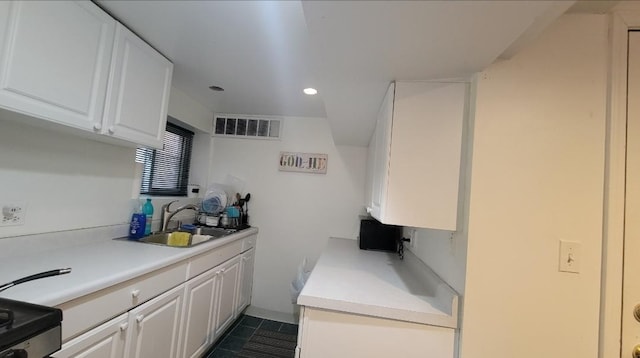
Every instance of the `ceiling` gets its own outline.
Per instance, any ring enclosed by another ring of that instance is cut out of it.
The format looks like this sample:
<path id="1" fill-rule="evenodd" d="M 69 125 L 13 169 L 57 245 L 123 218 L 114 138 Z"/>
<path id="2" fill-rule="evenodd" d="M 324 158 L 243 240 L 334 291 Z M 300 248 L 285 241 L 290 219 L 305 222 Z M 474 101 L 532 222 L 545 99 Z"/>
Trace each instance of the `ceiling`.
<path id="1" fill-rule="evenodd" d="M 512 54 L 570 7 L 575 1 L 256 1 L 117 1 L 97 0 L 98 4 L 174 62 L 173 85 L 216 113 L 229 113 L 328 118 L 336 144 L 367 145 L 375 125 L 375 116 L 389 82 L 395 80 L 429 80 L 451 78 L 468 79 L 470 75 L 485 68 L 499 57 Z M 303 95 L 302 88 L 315 87 L 320 91 L 316 96 Z M 224 87 L 225 92 L 214 92 L 207 88 L 212 85 Z"/>

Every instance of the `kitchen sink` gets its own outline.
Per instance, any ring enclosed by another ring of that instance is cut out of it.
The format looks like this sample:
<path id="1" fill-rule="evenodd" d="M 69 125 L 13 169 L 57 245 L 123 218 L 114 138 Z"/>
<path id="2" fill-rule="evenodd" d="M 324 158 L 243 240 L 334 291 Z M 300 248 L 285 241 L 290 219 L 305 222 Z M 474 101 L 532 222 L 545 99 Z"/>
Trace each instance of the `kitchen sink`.
<path id="1" fill-rule="evenodd" d="M 236 232 L 238 230 L 212 227 L 197 227 L 194 234 L 190 232 L 182 231 L 173 231 L 157 232 L 137 240 L 137 242 L 151 244 L 174 247 L 192 247 L 203 243 L 230 235 Z"/>

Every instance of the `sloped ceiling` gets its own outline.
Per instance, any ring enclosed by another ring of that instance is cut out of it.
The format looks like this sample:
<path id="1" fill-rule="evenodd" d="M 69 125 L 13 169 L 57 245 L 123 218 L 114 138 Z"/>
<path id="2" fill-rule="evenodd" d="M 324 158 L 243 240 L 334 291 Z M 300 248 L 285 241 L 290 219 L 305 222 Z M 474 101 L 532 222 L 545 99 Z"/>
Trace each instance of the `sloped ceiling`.
<path id="1" fill-rule="evenodd" d="M 525 39 L 529 39 L 572 5 L 573 1 L 259 1 L 103 1 L 97 3 L 172 60 L 175 64 L 173 85 L 215 112 L 287 116 L 326 117 L 330 123 L 336 144 L 367 145 L 375 125 L 375 115 L 389 82 L 393 80 L 422 80 L 452 78 L 466 78 L 486 67 L 507 50 L 516 48 Z M 301 92 L 304 87 L 316 87 L 320 93 L 315 96 L 306 96 Z M 213 84 L 225 88 L 225 92 L 213 92 L 207 88 Z"/>

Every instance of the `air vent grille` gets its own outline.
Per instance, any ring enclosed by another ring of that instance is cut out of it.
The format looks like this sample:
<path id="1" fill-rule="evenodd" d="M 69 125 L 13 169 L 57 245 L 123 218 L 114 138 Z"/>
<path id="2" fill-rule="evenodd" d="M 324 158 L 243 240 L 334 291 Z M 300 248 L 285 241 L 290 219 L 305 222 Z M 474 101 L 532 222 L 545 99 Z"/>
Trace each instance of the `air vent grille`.
<path id="1" fill-rule="evenodd" d="M 277 140 L 281 137 L 283 118 L 271 118 L 243 115 L 221 114 L 215 116 L 214 121 L 213 135 L 218 136 L 252 139 L 260 139 Z"/>

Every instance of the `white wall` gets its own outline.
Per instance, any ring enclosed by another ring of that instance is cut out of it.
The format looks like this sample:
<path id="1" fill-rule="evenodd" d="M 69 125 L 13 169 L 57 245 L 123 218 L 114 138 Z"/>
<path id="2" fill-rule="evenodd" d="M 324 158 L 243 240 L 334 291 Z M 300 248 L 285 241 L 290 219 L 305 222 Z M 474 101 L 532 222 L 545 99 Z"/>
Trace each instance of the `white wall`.
<path id="1" fill-rule="evenodd" d="M 289 285 L 295 275 L 297 267 L 306 255 L 313 263 L 320 254 L 329 236 L 356 239 L 359 229 L 359 214 L 363 209 L 366 148 L 356 147 L 335 146 L 326 120 L 319 118 L 286 118 L 281 141 L 273 141 L 214 137 L 214 145 L 212 165 L 212 182 L 223 182 L 228 173 L 246 181 L 246 191 L 252 195 L 249 205 L 250 224 L 259 227 L 252 308 L 273 311 L 292 317 L 295 307 L 290 303 Z M 328 153 L 328 169 L 326 175 L 285 172 L 278 171 L 279 151 Z"/>
<path id="2" fill-rule="evenodd" d="M 478 76 L 474 131 L 464 316 L 462 330 L 461 356 L 465 358 L 552 357 L 597 357 L 602 230 L 605 120 L 607 77 L 607 17 L 603 15 L 567 15 L 556 22 L 536 41 L 510 60 L 496 63 Z M 558 273 L 559 239 L 581 242 L 581 273 Z"/>
<path id="3" fill-rule="evenodd" d="M 134 148 L 122 147 L 84 138 L 74 135 L 27 125 L 0 117 L 0 205 L 7 202 L 22 201 L 28 204 L 25 225 L 0 227 L 0 238 L 5 237 L 112 225 L 128 223 L 137 201 L 132 199 L 132 190 L 140 184 L 135 180 Z M 168 113 L 195 127 L 208 116 L 210 122 L 214 115 L 205 108 L 194 103 L 182 94 L 175 99 L 173 89 Z M 205 155 L 194 154 L 193 164 L 207 168 L 209 161 L 209 153 Z M 161 204 L 173 199 L 154 199 L 155 212 L 154 217 L 158 221 Z M 205 141 L 197 141 L 205 152 L 209 150 L 209 135 L 204 134 Z M 207 169 L 196 171 L 197 180 L 206 182 Z M 195 201 L 183 199 L 181 203 Z"/>
<path id="4" fill-rule="evenodd" d="M 0 227 L 0 237 L 101 226 L 127 222 L 130 218 L 131 196 L 134 172 L 134 161 L 135 149 L 116 146 L 21 124 L 0 119 L 0 203 L 11 201 L 25 201 L 27 206 L 25 225 Z"/>

